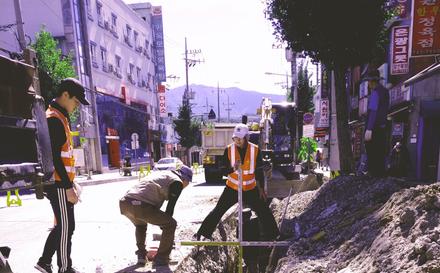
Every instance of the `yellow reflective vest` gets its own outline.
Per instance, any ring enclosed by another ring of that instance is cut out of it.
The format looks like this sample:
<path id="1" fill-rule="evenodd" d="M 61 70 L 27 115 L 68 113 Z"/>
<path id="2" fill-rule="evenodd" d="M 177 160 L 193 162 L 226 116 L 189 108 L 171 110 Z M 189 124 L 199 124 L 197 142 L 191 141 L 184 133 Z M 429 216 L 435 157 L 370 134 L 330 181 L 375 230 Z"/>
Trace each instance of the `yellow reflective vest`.
<path id="1" fill-rule="evenodd" d="M 66 170 L 67 174 L 69 178 L 70 182 L 73 182 L 75 175 L 74 159 L 73 152 L 73 147 L 71 141 L 71 133 L 68 119 L 58 110 L 51 106 L 50 105 L 46 112 L 46 118 L 54 117 L 59 119 L 63 124 L 66 136 L 66 141 L 63 145 L 61 149 L 61 158 Z M 54 174 L 54 181 L 61 181 L 61 177 L 55 169 Z"/>

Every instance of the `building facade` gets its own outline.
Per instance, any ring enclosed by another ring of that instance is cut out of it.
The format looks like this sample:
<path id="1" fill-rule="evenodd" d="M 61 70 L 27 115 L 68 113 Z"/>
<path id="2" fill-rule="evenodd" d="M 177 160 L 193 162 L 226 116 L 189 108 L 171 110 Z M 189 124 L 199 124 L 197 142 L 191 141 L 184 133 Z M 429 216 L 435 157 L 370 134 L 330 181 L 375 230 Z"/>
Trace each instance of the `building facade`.
<path id="1" fill-rule="evenodd" d="M 81 141 L 86 168 L 101 171 L 103 167 L 118 167 L 121 158 L 126 154 L 139 158 L 149 153 L 156 159 L 160 158 L 160 144 L 158 99 L 156 90 L 160 80 L 164 80 L 164 66 L 160 78 L 157 78 L 156 37 L 163 37 L 162 27 L 152 30 L 152 11 L 161 7 L 153 7 L 148 3 L 127 5 L 121 0 L 39 0 L 40 4 L 32 0 L 21 0 L 24 28 L 29 43 L 34 42 L 36 33 L 44 26 L 58 41 L 64 55 L 71 54 L 78 77 L 87 89 L 87 96 L 92 103 L 91 107 L 82 107 L 80 123 L 74 124 L 85 141 Z M 12 51 L 20 51 L 13 28 L 10 33 L 0 32 L 0 47 Z M 13 1 L 8 5 L 2 5 L 0 25 L 15 21 Z M 162 49 L 160 53 L 164 55 L 162 38 L 160 45 Z"/>

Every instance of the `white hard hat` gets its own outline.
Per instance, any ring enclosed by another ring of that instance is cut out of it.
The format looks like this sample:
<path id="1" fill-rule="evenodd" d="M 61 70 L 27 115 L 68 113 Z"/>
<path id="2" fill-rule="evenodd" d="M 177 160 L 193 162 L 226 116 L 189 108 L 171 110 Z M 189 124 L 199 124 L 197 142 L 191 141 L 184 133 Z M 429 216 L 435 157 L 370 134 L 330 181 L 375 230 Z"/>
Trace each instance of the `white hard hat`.
<path id="1" fill-rule="evenodd" d="M 235 126 L 232 137 L 235 138 L 235 137 L 242 138 L 246 138 L 244 137 L 248 135 L 249 130 L 247 126 L 248 125 L 243 124 L 239 124 Z"/>

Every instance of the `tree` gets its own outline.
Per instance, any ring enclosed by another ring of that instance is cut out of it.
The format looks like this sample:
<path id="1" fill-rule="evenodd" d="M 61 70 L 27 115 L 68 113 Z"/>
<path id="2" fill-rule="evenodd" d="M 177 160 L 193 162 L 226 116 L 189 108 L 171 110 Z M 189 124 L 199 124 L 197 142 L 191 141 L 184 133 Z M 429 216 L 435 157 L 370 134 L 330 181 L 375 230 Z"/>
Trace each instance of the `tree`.
<path id="1" fill-rule="evenodd" d="M 298 52 L 303 52 L 314 60 L 323 64 L 329 69 L 334 70 L 336 90 L 337 126 L 341 171 L 345 173 L 349 172 L 353 169 L 351 144 L 348 125 L 348 106 L 345 84 L 345 75 L 347 68 L 370 62 L 375 62 L 375 58 L 383 58 L 386 44 L 386 31 L 384 25 L 390 14 L 386 7 L 386 0 L 337 0 L 333 1 L 323 0 L 267 0 L 267 14 L 275 29 L 275 33 L 279 39 L 287 42 L 289 47 Z"/>
<path id="2" fill-rule="evenodd" d="M 55 96 L 57 88 L 62 79 L 69 77 L 76 77 L 75 69 L 72 65 L 72 56 L 64 56 L 58 47 L 58 42 L 52 37 L 51 33 L 47 32 L 43 26 L 40 31 L 36 35 L 36 40 L 32 47 L 36 52 L 38 61 L 39 76 L 41 93 L 47 105 Z M 72 123 L 76 121 L 78 114 L 77 110 L 76 112 L 70 115 Z"/>
<path id="3" fill-rule="evenodd" d="M 315 87 L 311 86 L 310 83 L 310 77 L 308 73 L 307 66 L 307 64 L 301 64 L 299 68 L 298 75 L 298 85 L 297 89 L 298 95 L 298 110 L 302 112 L 303 113 L 312 112 L 313 114 L 315 107 L 313 102 L 313 98 L 315 93 Z M 291 97 L 291 93 L 290 91 L 290 95 Z"/>
<path id="4" fill-rule="evenodd" d="M 192 110 L 190 104 L 184 104 L 179 107 L 179 111 L 178 118 L 173 121 L 175 130 L 179 137 L 179 144 L 188 149 L 196 145 L 200 145 L 200 123 L 196 121 L 191 119 Z"/>
<path id="5" fill-rule="evenodd" d="M 310 173 L 311 168 L 310 163 L 315 160 L 314 159 L 314 153 L 316 153 L 318 146 L 317 142 L 312 138 L 306 137 L 302 137 L 300 141 L 300 146 L 298 154 L 298 158 L 299 160 L 307 162 L 307 172 Z"/>

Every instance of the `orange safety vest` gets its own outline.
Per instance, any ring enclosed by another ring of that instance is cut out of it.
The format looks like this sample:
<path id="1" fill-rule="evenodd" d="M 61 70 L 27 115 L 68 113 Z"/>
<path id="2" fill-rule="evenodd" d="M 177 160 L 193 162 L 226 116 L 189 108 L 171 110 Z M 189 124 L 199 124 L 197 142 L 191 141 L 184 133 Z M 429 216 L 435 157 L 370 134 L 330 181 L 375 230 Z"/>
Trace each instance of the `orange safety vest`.
<path id="1" fill-rule="evenodd" d="M 66 170 L 67 174 L 69 178 L 70 182 L 73 182 L 75 175 L 74 158 L 73 153 L 73 149 L 71 141 L 71 133 L 68 119 L 58 110 L 49 105 L 49 107 L 46 112 L 46 118 L 54 117 L 59 119 L 63 124 L 66 136 L 66 141 L 63 145 L 61 149 L 61 158 Z M 54 172 L 54 177 L 55 181 L 61 181 L 61 178 L 56 170 Z"/>
<path id="2" fill-rule="evenodd" d="M 233 144 L 228 145 L 228 157 L 232 167 L 234 167 L 235 161 L 239 160 L 243 163 L 241 165 L 243 173 L 242 190 L 247 191 L 251 190 L 256 187 L 255 173 L 256 163 L 256 159 L 258 151 L 258 147 L 253 144 L 248 142 L 248 146 L 246 152 L 244 161 L 241 160 L 239 152 L 237 147 Z M 235 190 L 238 190 L 239 180 L 239 175 L 238 171 L 233 171 L 235 172 L 229 174 L 227 180 L 226 185 Z"/>

